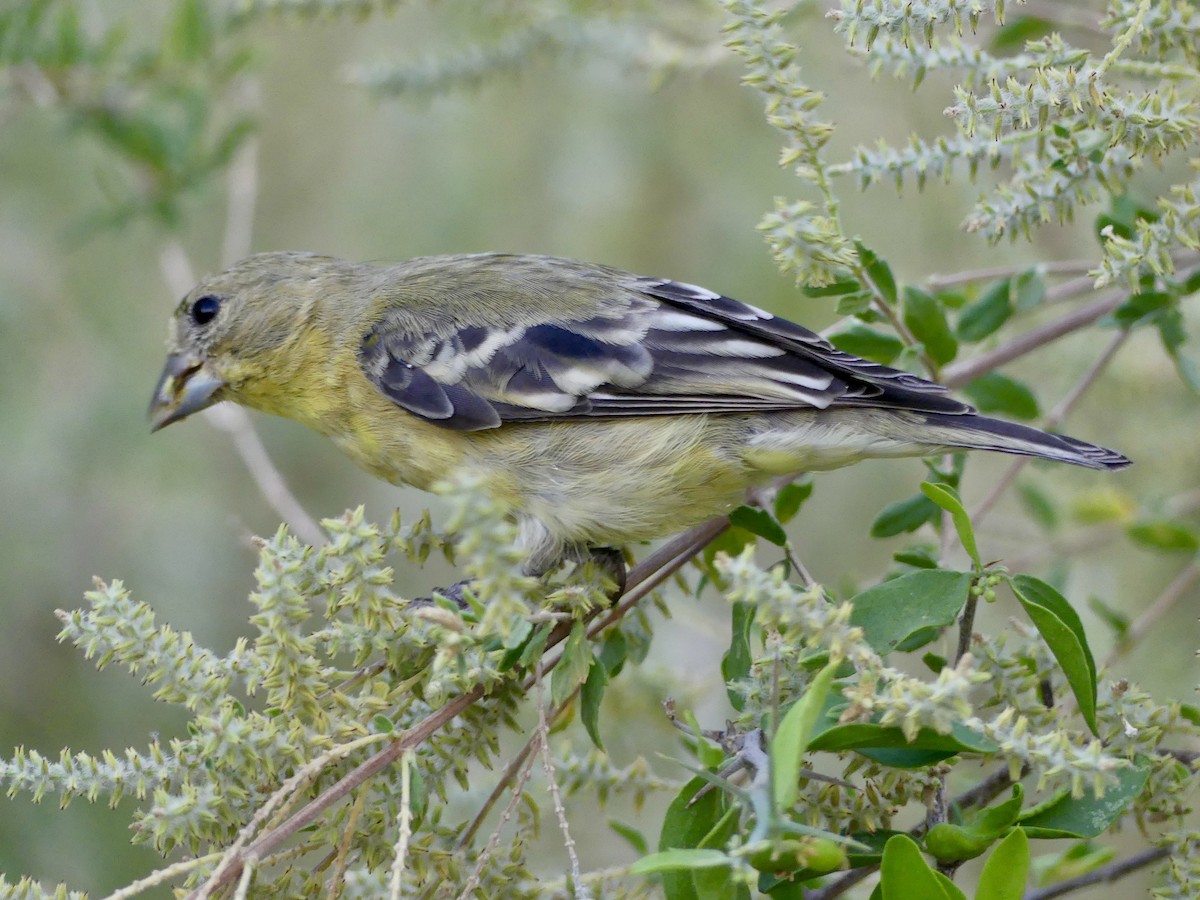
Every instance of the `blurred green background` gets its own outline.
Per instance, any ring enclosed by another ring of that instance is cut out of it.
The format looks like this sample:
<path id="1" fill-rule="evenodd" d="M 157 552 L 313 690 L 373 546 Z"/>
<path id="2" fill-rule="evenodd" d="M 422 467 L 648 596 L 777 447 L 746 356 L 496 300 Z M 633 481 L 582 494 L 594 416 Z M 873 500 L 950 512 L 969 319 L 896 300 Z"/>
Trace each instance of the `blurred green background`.
<path id="1" fill-rule="evenodd" d="M 830 301 L 807 299 L 777 270 L 754 227 L 776 196 L 801 196 L 802 187 L 776 164 L 780 139 L 764 122 L 759 96 L 739 84 L 740 64 L 720 47 L 720 15 L 704 6 L 680 2 L 656 10 L 656 24 L 691 34 L 696 56 L 680 67 L 645 67 L 596 46 L 562 56 L 547 52 L 471 87 L 434 96 L 379 100 L 346 81 L 348 67 L 385 56 L 414 62 L 475 40 L 470 4 L 416 5 L 365 21 L 262 19 L 238 36 L 253 51 L 260 108 L 254 250 L 303 248 L 366 261 L 460 251 L 505 250 L 560 254 L 699 283 L 823 329 L 837 319 Z M 223 653 L 245 632 L 255 556 L 247 537 L 273 532 L 278 524 L 225 436 L 198 419 L 150 436 L 144 412 L 160 365 L 168 313 L 178 300 L 165 285 L 158 260 L 169 235 L 146 219 L 98 229 L 85 226 L 121 192 L 113 152 L 19 90 L 17 72 L 0 102 L 0 578 L 0 754 L 19 744 L 55 756 L 63 746 L 95 753 L 177 734 L 185 719 L 122 671 L 97 672 L 75 649 L 57 645 L 54 609 L 78 606 L 93 576 L 121 579 L 164 620 Z M 1024 477 L 1061 501 L 1068 533 L 1078 525 L 1070 510 L 1098 502 L 1150 508 L 1200 483 L 1200 403 L 1184 391 L 1156 341 L 1137 335 L 1065 429 L 1125 451 L 1138 465 L 1116 476 L 1036 467 Z M 1088 214 L 1073 226 L 1045 227 L 1035 242 L 990 247 L 958 227 L 981 188 L 960 182 L 904 191 L 841 184 L 844 220 L 906 280 L 985 266 L 1098 256 Z M 727 611 L 719 597 L 675 605 L 647 663 L 610 689 L 605 714 L 639 726 L 614 732 L 611 751 L 619 764 L 675 745 L 657 704 L 668 694 L 687 699 L 717 726 L 727 712 L 716 661 L 727 640 Z M 22 796 L 0 800 L 0 872 L 66 882 L 100 896 L 154 867 L 153 853 L 129 846 L 128 810 L 74 804 L 65 815 Z M 815 6 L 788 22 L 810 82 L 829 94 L 824 116 L 837 124 L 830 157 L 844 159 L 855 144 L 952 133 L 942 114 L 953 81 L 932 77 L 920 92 L 870 75 L 843 47 Z M 818 579 L 839 589 L 881 570 L 903 539 L 871 541 L 866 528 L 884 504 L 912 494 L 925 471 L 919 461 L 879 462 L 823 476 L 795 528 L 797 550 Z M 292 423 L 256 417 L 262 437 L 291 488 L 310 513 L 324 518 L 364 502 L 375 519 L 430 506 L 430 498 L 379 483 L 359 472 L 326 441 Z M 1132 617 L 1149 604 L 1180 567 L 1180 560 L 1120 543 L 1101 543 L 1070 572 L 1069 593 L 1080 601 L 1094 595 Z M 1159 697 L 1191 698 L 1197 677 L 1194 591 L 1119 667 Z M 1038 352 L 1014 367 L 1049 409 L 1088 367 L 1100 345 L 1093 333 Z M 200 272 L 219 269 L 227 189 L 218 178 L 191 199 L 177 237 Z M 989 559 L 1019 555 L 1047 541 L 1010 498 L 984 529 L 982 552 Z M 99 1 L 81 6 L 92 28 L 123 19 L 139 32 L 159 33 L 142 4 Z M 594 866 L 629 858 L 620 841 L 597 824 L 583 845 Z M 1007 463 L 979 458 L 970 464 L 963 493 L 976 502 Z M 400 572 L 400 588 L 413 594 L 450 580 L 450 572 Z M 980 628 L 1003 628 L 1014 607 L 984 609 Z M 1085 620 L 1100 657 L 1112 643 L 1103 623 Z M 652 806 L 637 822 L 653 835 L 659 815 Z M 1148 200 L 1166 177 L 1152 172 L 1143 185 Z"/>

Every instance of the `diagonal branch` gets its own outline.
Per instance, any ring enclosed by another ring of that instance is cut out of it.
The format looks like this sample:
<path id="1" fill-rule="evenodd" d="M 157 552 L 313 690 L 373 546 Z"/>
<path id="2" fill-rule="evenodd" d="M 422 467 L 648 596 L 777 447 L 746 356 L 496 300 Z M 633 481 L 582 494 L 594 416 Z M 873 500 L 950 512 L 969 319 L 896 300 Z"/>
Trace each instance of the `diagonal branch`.
<path id="1" fill-rule="evenodd" d="M 1082 875 L 1025 893 L 1023 900 L 1049 900 L 1091 885 L 1103 883 L 1110 883 L 1128 874 L 1166 858 L 1170 852 L 1167 847 L 1156 847 L 1127 858 L 1102 867 Z"/>
<path id="2" fill-rule="evenodd" d="M 187 900 L 200 900 L 237 879 L 247 864 L 270 854 L 298 832 L 314 822 L 326 811 L 367 780 L 390 766 L 406 752 L 415 749 L 484 696 L 484 688 L 479 686 L 455 698 L 392 740 L 388 746 L 377 752 L 280 824 L 224 859 L 222 868 L 211 876 L 202 893 L 199 889 L 187 895 Z M 656 587 L 682 567 L 687 561 L 728 527 L 728 519 L 718 516 L 693 528 L 659 548 L 629 573 L 626 592 L 606 615 L 594 614 L 599 620 L 589 628 L 589 636 L 593 636 L 617 621 Z M 560 627 L 549 636 L 541 667 L 543 672 L 550 671 L 562 656 L 549 656 L 549 651 L 566 639 L 571 627 Z"/>
<path id="3" fill-rule="evenodd" d="M 1030 330 L 997 347 L 974 358 L 946 366 L 941 375 L 941 382 L 950 387 L 959 387 L 978 377 L 1060 338 L 1093 323 L 1114 310 L 1124 301 L 1127 291 L 1110 290 L 1103 293 L 1095 300 L 1060 317 Z"/>

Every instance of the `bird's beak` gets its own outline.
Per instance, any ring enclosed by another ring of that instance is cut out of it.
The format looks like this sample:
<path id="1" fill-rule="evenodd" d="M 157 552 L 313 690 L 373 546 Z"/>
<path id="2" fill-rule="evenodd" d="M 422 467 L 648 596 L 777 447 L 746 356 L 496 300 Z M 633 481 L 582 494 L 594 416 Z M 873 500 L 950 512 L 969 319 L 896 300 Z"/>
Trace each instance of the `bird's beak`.
<path id="1" fill-rule="evenodd" d="M 216 395 L 226 383 L 213 373 L 206 362 L 196 355 L 184 353 L 172 353 L 168 357 L 155 389 L 148 412 L 152 432 L 204 409 L 221 399 Z"/>

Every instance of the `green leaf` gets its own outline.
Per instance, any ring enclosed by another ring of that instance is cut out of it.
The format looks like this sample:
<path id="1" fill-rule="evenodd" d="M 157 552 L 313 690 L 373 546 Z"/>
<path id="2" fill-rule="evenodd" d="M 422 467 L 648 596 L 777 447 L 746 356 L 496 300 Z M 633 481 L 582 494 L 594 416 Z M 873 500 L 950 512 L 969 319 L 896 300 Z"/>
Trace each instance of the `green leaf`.
<path id="1" fill-rule="evenodd" d="M 1021 811 L 1023 794 L 1019 784 L 1013 786 L 1013 793 L 1010 799 L 995 806 L 978 811 L 961 824 L 939 823 L 928 831 L 925 842 L 926 850 L 939 859 L 947 861 L 961 861 L 979 856 L 1009 830 L 1017 819 Z"/>
<path id="2" fill-rule="evenodd" d="M 782 526 L 771 513 L 760 508 L 743 505 L 733 510 L 728 516 L 732 524 L 765 539 L 771 543 L 781 547 L 787 544 L 787 536 Z"/>
<path id="3" fill-rule="evenodd" d="M 556 707 L 563 705 L 586 679 L 591 671 L 593 659 L 591 647 L 586 637 L 586 629 L 583 621 L 575 621 L 570 634 L 564 642 L 564 649 L 559 662 L 552 671 L 551 680 L 551 698 Z"/>
<path id="4" fill-rule="evenodd" d="M 518 662 L 522 667 L 529 668 L 542 656 L 549 636 L 553 627 L 551 623 L 545 623 L 538 627 L 521 650 Z"/>
<path id="5" fill-rule="evenodd" d="M 688 728 L 686 742 L 691 748 L 702 765 L 708 768 L 715 768 L 721 765 L 725 758 L 725 752 L 715 741 L 705 736 L 693 709 L 689 708 L 684 710 L 682 716 Z"/>
<path id="6" fill-rule="evenodd" d="M 957 333 L 960 340 L 970 343 L 979 341 L 989 336 L 1001 327 L 1011 316 L 1014 311 L 1011 298 L 1011 281 L 1006 278 L 991 283 L 982 293 L 978 299 L 963 309 L 958 318 Z"/>
<path id="7" fill-rule="evenodd" d="M 918 545 L 904 549 L 893 554 L 893 559 L 897 562 L 916 568 L 925 569 L 937 569 L 940 564 L 936 555 L 939 550 L 923 545 Z"/>
<path id="8" fill-rule="evenodd" d="M 1112 861 L 1116 856 L 1116 850 L 1111 847 L 1094 845 L 1089 842 L 1081 842 L 1073 845 L 1056 857 L 1040 856 L 1035 864 L 1035 881 L 1040 886 L 1051 884 L 1084 875 Z"/>
<path id="9" fill-rule="evenodd" d="M 1128 239 L 1135 238 L 1136 221 L 1141 220 L 1152 222 L 1160 218 L 1158 211 L 1142 205 L 1126 194 L 1112 196 L 1110 200 L 1110 212 L 1099 214 L 1095 224 L 1095 233 L 1098 240 L 1103 244 L 1105 240 L 1102 233 L 1105 228 L 1111 226 L 1115 234 Z"/>
<path id="10" fill-rule="evenodd" d="M 853 323 L 828 337 L 836 348 L 860 357 L 886 365 L 891 364 L 905 348 L 903 342 L 893 334 L 871 328 L 861 323 Z"/>
<path id="11" fill-rule="evenodd" d="M 395 728 L 394 723 L 388 716 L 381 714 L 376 714 L 372 719 L 372 729 L 375 733 L 386 734 L 394 732 Z"/>
<path id="12" fill-rule="evenodd" d="M 977 570 L 983 569 L 971 521 L 956 490 L 947 484 L 925 482 L 920 485 L 923 494 L 951 515 L 952 520 L 962 545 L 972 560 Z"/>
<path id="13" fill-rule="evenodd" d="M 913 334 L 923 345 L 930 358 L 939 365 L 944 365 L 955 358 L 958 349 L 957 340 L 948 325 L 943 307 L 937 299 L 923 290 L 907 285 L 904 290 L 903 320 Z"/>
<path id="14" fill-rule="evenodd" d="M 813 491 L 813 481 L 807 480 L 790 482 L 778 490 L 774 502 L 774 513 L 780 523 L 786 523 L 796 516 L 803 504 L 811 495 Z"/>
<path id="15" fill-rule="evenodd" d="M 900 834 L 888 839 L 882 858 L 880 887 L 883 900 L 966 900 L 965 896 L 947 880 L 929 867 L 916 843 L 906 835 Z"/>
<path id="16" fill-rule="evenodd" d="M 874 832 L 857 832 L 848 836 L 853 843 L 848 845 L 846 855 L 847 867 L 852 869 L 876 865 L 881 861 L 886 843 L 892 837 L 903 832 L 881 829 Z M 806 881 L 826 873 L 813 869 L 805 868 L 792 872 L 788 872 L 780 879 L 760 879 L 759 890 L 765 892 L 771 891 L 774 898 L 780 895 L 773 890 L 776 884 L 783 882 L 793 883 Z M 797 900 L 803 900 L 804 894 L 799 894 Z"/>
<path id="17" fill-rule="evenodd" d="M 586 679 L 583 683 L 580 694 L 580 709 L 581 719 L 586 731 L 597 748 L 603 751 L 604 747 L 599 732 L 599 711 L 608 681 L 607 671 L 603 663 L 597 659 L 593 659 Z"/>
<path id="18" fill-rule="evenodd" d="M 183 0 L 178 7 L 176 16 L 167 35 L 169 53 L 172 60 L 197 61 L 212 52 L 215 34 L 209 11 L 209 6 L 199 0 Z"/>
<path id="19" fill-rule="evenodd" d="M 974 379 L 964 387 L 963 391 L 982 413 L 999 413 L 1017 419 L 1028 420 L 1037 418 L 1040 414 L 1039 404 L 1031 390 L 1021 382 L 996 372 L 991 372 Z"/>
<path id="20" fill-rule="evenodd" d="M 835 306 L 835 312 L 840 316 L 855 316 L 865 318 L 870 318 L 872 312 L 871 299 L 871 294 L 865 291 L 840 296 Z"/>
<path id="21" fill-rule="evenodd" d="M 859 259 L 871 281 L 881 297 L 890 305 L 895 305 L 897 301 L 897 293 L 896 282 L 889 265 L 869 248 L 856 239 L 855 246 Z"/>
<path id="22" fill-rule="evenodd" d="M 599 654 L 599 659 L 604 665 L 610 679 L 616 677 L 621 671 L 628 656 L 628 642 L 623 632 L 618 629 L 611 629 L 607 634 Z"/>
<path id="23" fill-rule="evenodd" d="M 1018 822 L 1031 838 L 1093 838 L 1105 832 L 1122 813 L 1126 812 L 1145 787 L 1153 766 L 1147 762 L 1116 771 L 1117 785 L 1108 787 L 1102 798 L 1098 799 L 1091 793 L 1075 799 L 1066 791 L 1050 803 L 1041 805 L 1019 818 Z"/>
<path id="24" fill-rule="evenodd" d="M 753 658 L 750 643 L 750 637 L 756 609 L 753 604 L 746 602 L 736 602 L 731 606 L 732 631 L 730 647 L 722 657 L 721 669 L 729 700 L 734 709 L 740 711 L 744 708 L 745 698 L 741 693 L 732 688 L 732 684 L 746 678 L 749 674 Z"/>
<path id="25" fill-rule="evenodd" d="M 1126 328 L 1135 328 L 1158 322 L 1163 315 L 1170 310 L 1174 299 L 1168 291 L 1148 291 L 1130 294 L 1122 304 L 1115 309 L 1111 315 L 1112 321 L 1119 326 Z M 1171 333 L 1169 328 L 1164 336 L 1169 343 Z"/>
<path id="26" fill-rule="evenodd" d="M 1017 15 L 1006 21 L 1004 25 L 995 29 L 991 38 L 991 51 L 1005 55 L 1021 52 L 1024 48 L 1027 41 L 1045 37 L 1057 29 L 1055 23 L 1051 20 L 1029 15 Z"/>
<path id="27" fill-rule="evenodd" d="M 837 281 L 819 286 L 804 285 L 802 291 L 806 297 L 815 298 L 821 298 L 855 293 L 861 290 L 862 286 L 858 280 L 851 278 Z"/>
<path id="28" fill-rule="evenodd" d="M 1019 312 L 1025 312 L 1041 304 L 1045 297 L 1046 290 L 1044 274 L 1040 266 L 1032 266 L 1013 277 L 1011 284 L 1010 295 L 1015 310 Z"/>
<path id="29" fill-rule="evenodd" d="M 793 704 L 784 715 L 772 739 L 769 754 L 775 808 L 780 811 L 790 809 L 795 802 L 799 791 L 798 780 L 803 755 L 807 748 L 817 721 L 826 703 L 838 664 L 830 662 L 816 675 L 800 699 Z"/>
<path id="30" fill-rule="evenodd" d="M 706 866 L 730 865 L 732 861 L 720 850 L 701 846 L 722 821 L 726 810 L 726 802 L 721 791 L 710 790 L 704 796 L 692 803 L 695 794 L 708 783 L 704 778 L 694 777 L 681 790 L 669 806 L 665 815 L 658 848 L 662 853 L 679 849 L 700 849 L 707 854 L 720 854 L 725 863 L 717 864 L 715 856 L 682 858 L 683 865 L 659 867 L 659 862 L 653 863 L 660 875 L 667 900 L 702 900 L 707 895 L 701 893 L 697 886 L 695 871 Z"/>
<path id="31" fill-rule="evenodd" d="M 908 749 L 941 753 L 947 756 L 965 752 L 976 753 L 994 753 L 1000 748 L 989 739 L 959 723 L 953 723 L 950 733 L 943 734 L 928 728 L 921 728 L 910 743 L 901 728 L 873 723 L 835 724 L 817 733 L 808 744 L 811 751 L 842 752 L 847 750 Z"/>
<path id="32" fill-rule="evenodd" d="M 645 836 L 635 827 L 615 819 L 608 819 L 608 825 L 614 832 L 626 840 L 635 851 L 641 856 L 647 855 L 648 845 Z"/>
<path id="33" fill-rule="evenodd" d="M 907 574 L 867 589 L 852 599 L 851 623 L 864 629 L 866 640 L 881 655 L 889 653 L 908 636 L 919 629 L 930 627 L 940 628 L 952 624 L 966 601 L 972 578 L 970 573 L 941 570 L 929 570 Z"/>
<path id="34" fill-rule="evenodd" d="M 1051 586 L 1029 575 L 1019 575 L 1009 579 L 1013 590 L 1061 667 L 1076 699 L 1081 714 L 1093 733 L 1097 735 L 1096 714 L 1096 667 L 1079 617 L 1068 601 Z"/>
<path id="35" fill-rule="evenodd" d="M 1057 527 L 1059 520 L 1059 515 L 1054 500 L 1037 486 L 1029 482 L 1022 482 L 1017 485 L 1018 496 L 1025 508 L 1033 519 L 1045 529 L 1049 531 Z"/>
<path id="36" fill-rule="evenodd" d="M 1027 834 L 1021 829 L 1016 827 L 996 847 L 985 862 L 977 887 L 974 900 L 1019 900 L 1023 897 L 1030 867 L 1030 852 Z"/>
<path id="37" fill-rule="evenodd" d="M 922 493 L 890 504 L 881 511 L 870 527 L 871 537 L 881 538 L 893 536 L 901 533 L 912 532 L 927 522 L 934 520 L 939 514 L 938 506 Z"/>
<path id="38" fill-rule="evenodd" d="M 1194 554 L 1200 547 L 1200 539 L 1195 530 L 1175 522 L 1159 520 L 1138 522 L 1128 527 L 1128 535 L 1135 542 L 1152 549 L 1170 552 L 1180 551 Z"/>
<path id="39" fill-rule="evenodd" d="M 633 874 L 647 874 L 732 866 L 733 860 L 721 850 L 692 848 L 694 849 L 676 849 L 657 852 L 636 861 L 628 870 Z"/>
<path id="40" fill-rule="evenodd" d="M 1109 605 L 1099 598 L 1089 597 L 1088 606 L 1097 617 L 1112 630 L 1115 640 L 1119 643 L 1125 639 L 1131 623 L 1130 618 L 1123 612 Z"/>

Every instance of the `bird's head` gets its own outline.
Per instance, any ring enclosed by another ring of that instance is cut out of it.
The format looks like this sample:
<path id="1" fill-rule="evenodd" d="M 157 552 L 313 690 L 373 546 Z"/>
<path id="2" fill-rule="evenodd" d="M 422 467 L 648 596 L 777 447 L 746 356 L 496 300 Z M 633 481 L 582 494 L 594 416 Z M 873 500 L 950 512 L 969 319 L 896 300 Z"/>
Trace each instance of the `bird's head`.
<path id="1" fill-rule="evenodd" d="M 287 398 L 288 385 L 303 368 L 323 352 L 321 320 L 327 314 L 328 298 L 346 295 L 345 283 L 355 277 L 352 264 L 313 254 L 278 252 L 253 255 L 219 274 L 205 278 L 183 298 L 171 318 L 167 357 L 148 410 L 154 431 L 226 399 L 271 412 L 288 413 L 275 407 Z"/>

